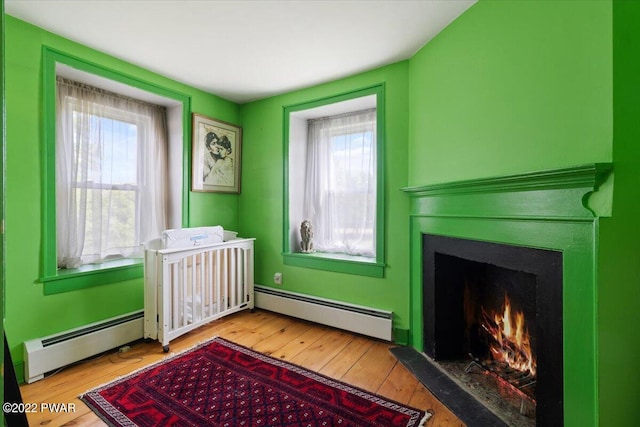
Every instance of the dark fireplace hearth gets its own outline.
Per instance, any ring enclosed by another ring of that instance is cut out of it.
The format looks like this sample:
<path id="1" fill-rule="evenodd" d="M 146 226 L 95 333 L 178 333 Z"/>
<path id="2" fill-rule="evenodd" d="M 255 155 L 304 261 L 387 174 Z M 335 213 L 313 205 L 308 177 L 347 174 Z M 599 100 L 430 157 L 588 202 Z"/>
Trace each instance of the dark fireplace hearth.
<path id="1" fill-rule="evenodd" d="M 451 387 L 470 393 L 506 424 L 512 426 L 563 426 L 563 379 L 562 252 L 425 234 L 423 238 L 423 319 L 425 363 L 432 363 L 453 380 Z"/>

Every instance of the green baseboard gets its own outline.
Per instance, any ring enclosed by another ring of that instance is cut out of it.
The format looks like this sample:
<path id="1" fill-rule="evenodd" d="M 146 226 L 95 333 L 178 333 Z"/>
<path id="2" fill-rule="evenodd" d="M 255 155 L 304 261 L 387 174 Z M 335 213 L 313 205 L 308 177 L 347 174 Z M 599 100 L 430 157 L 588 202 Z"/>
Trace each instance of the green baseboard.
<path id="1" fill-rule="evenodd" d="M 16 377 L 19 384 L 23 384 L 25 382 L 24 371 L 24 362 L 17 362 L 13 364 L 15 371 Z"/>
<path id="2" fill-rule="evenodd" d="M 396 344 L 405 346 L 409 344 L 409 338 L 410 334 L 408 329 L 405 329 L 393 328 L 393 340 Z"/>

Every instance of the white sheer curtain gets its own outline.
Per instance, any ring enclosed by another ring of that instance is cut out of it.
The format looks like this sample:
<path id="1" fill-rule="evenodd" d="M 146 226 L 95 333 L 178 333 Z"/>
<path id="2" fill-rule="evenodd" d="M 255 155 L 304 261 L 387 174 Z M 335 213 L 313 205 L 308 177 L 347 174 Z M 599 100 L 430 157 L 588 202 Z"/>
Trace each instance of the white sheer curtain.
<path id="1" fill-rule="evenodd" d="M 306 219 L 310 219 L 314 228 L 314 249 L 320 252 L 342 253 L 371 257 L 375 257 L 376 185 L 376 109 L 363 111 L 309 121 L 304 203 L 303 211 Z"/>
<path id="2" fill-rule="evenodd" d="M 166 228 L 167 206 L 166 186 L 167 138 L 166 112 L 163 108 L 58 77 L 57 86 L 56 160 L 57 257 L 59 268 L 75 268 L 84 264 L 101 262 L 112 259 L 142 256 L 142 243 L 158 236 Z"/>

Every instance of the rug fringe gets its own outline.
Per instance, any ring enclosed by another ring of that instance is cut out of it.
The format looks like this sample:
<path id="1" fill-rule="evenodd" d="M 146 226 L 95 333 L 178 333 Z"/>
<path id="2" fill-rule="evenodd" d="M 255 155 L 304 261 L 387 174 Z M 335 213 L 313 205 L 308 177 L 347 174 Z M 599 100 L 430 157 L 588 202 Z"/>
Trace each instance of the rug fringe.
<path id="1" fill-rule="evenodd" d="M 427 421 L 433 416 L 433 413 L 427 410 L 426 412 L 425 410 L 425 414 L 421 421 L 419 422 L 418 427 L 423 427 L 425 426 Z"/>

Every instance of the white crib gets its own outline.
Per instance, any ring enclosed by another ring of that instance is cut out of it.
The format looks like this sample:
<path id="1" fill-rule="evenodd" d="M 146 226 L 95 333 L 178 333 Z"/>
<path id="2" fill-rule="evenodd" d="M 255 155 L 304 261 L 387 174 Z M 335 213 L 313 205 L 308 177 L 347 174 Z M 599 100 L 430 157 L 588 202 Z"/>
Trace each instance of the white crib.
<path id="1" fill-rule="evenodd" d="M 224 242 L 184 248 L 175 248 L 163 249 L 162 239 L 156 239 L 148 244 L 145 251 L 145 284 L 144 337 L 160 341 L 164 351 L 168 353 L 170 341 L 206 323 L 244 309 L 254 309 L 253 245 L 255 238 L 235 238 Z"/>

